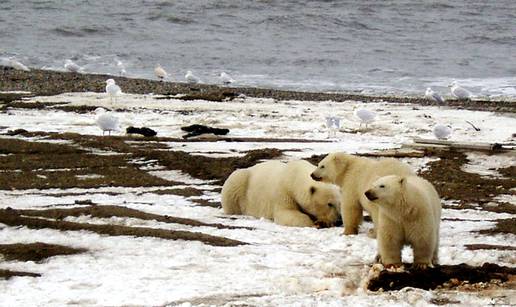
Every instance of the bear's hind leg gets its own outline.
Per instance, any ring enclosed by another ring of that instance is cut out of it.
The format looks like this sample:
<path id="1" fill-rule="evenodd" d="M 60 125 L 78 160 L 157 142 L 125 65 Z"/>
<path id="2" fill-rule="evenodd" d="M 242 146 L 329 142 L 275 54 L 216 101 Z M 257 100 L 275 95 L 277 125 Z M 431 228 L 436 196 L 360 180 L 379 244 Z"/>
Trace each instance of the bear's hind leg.
<path id="1" fill-rule="evenodd" d="M 341 206 L 341 213 L 344 226 L 344 235 L 358 234 L 359 225 L 361 224 L 363 216 L 363 211 L 361 206 L 358 201 L 354 201 L 349 197 L 343 196 L 343 202 Z"/>
<path id="2" fill-rule="evenodd" d="M 246 196 L 249 177 L 249 173 L 246 169 L 241 169 L 233 172 L 226 180 L 222 188 L 221 195 L 221 201 L 223 209 L 225 214 L 242 214 L 245 209 L 246 205 Z"/>

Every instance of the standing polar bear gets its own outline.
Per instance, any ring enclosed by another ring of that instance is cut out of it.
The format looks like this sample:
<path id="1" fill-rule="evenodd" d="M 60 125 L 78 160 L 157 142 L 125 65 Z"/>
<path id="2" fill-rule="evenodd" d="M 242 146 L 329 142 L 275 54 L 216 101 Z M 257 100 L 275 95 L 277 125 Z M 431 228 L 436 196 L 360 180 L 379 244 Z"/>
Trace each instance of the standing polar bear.
<path id="1" fill-rule="evenodd" d="M 388 175 L 398 175 L 402 176 L 415 175 L 412 169 L 407 165 L 395 159 L 390 158 L 380 159 L 379 160 L 356 156 L 340 152 L 335 152 L 327 155 L 324 159 L 320 161 L 317 168 L 312 172 L 311 177 L 316 180 L 333 183 L 340 186 L 342 195 L 341 206 L 341 213 L 344 226 L 344 234 L 349 235 L 358 233 L 358 229 L 363 217 L 363 208 L 367 211 L 371 217 L 375 226 L 377 225 L 377 216 L 378 208 L 365 197 L 364 193 L 375 179 Z M 375 236 L 374 229 L 371 236 Z"/>
<path id="2" fill-rule="evenodd" d="M 340 195 L 339 189 L 336 185 L 314 181 L 309 177 L 315 166 L 306 161 L 298 160 L 285 163 L 278 161 L 269 161 L 257 164 L 249 168 L 236 170 L 226 180 L 222 189 L 222 206 L 225 214 L 242 214 L 271 219 L 278 224 L 289 226 L 307 227 L 321 224 L 330 226 L 334 224 L 339 217 Z"/>
<path id="3" fill-rule="evenodd" d="M 433 185 L 425 179 L 415 176 L 402 177 L 393 175 L 380 178 L 373 183 L 370 189 L 365 192 L 365 196 L 379 207 L 377 230 L 378 255 L 384 266 L 401 266 L 401 251 L 405 243 L 413 248 L 413 266 L 417 269 L 424 269 L 433 264 L 438 264 L 439 231 L 441 216 L 441 204 L 439 196 Z"/>

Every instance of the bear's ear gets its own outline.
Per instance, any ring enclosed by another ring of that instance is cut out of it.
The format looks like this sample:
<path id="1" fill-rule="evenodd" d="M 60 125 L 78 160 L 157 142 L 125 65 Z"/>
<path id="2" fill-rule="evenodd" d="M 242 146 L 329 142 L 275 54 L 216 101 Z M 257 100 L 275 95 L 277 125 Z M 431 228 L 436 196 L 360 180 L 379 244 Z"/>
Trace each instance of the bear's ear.
<path id="1" fill-rule="evenodd" d="M 406 182 L 406 178 L 405 177 L 401 177 L 399 181 L 400 185 L 402 185 Z"/>
<path id="2" fill-rule="evenodd" d="M 313 186 L 311 186 L 310 189 L 310 194 L 312 195 L 316 192 L 316 188 Z"/>

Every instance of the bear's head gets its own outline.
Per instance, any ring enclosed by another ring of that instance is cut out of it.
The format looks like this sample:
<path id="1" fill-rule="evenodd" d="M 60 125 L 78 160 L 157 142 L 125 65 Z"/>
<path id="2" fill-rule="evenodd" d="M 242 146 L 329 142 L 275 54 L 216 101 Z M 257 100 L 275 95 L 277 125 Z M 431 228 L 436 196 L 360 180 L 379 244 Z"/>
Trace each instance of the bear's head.
<path id="1" fill-rule="evenodd" d="M 324 159 L 319 162 L 317 167 L 311 174 L 312 179 L 319 181 L 335 183 L 337 182 L 337 177 L 345 171 L 351 160 L 352 156 L 348 154 L 340 152 L 335 152 L 327 155 Z"/>
<path id="2" fill-rule="evenodd" d="M 308 191 L 304 191 L 308 194 L 308 201 L 298 201 L 303 212 L 309 215 L 316 220 L 316 224 L 321 224 L 325 226 L 334 226 L 340 218 L 340 204 L 341 196 L 340 189 L 336 185 L 319 182 L 314 182 L 308 187 Z"/>
<path id="3" fill-rule="evenodd" d="M 364 193 L 367 199 L 380 205 L 384 206 L 397 203 L 400 199 L 400 194 L 404 185 L 406 178 L 401 176 L 393 175 L 381 177 L 374 181 L 369 189 Z"/>

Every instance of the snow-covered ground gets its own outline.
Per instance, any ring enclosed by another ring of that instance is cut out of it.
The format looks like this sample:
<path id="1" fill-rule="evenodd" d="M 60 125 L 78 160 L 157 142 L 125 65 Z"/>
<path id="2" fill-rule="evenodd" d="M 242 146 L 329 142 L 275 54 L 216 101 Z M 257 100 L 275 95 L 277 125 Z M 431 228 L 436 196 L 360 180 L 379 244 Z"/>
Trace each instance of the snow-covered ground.
<path id="1" fill-rule="evenodd" d="M 364 281 L 368 275 L 376 253 L 376 241 L 366 236 L 371 223 L 365 223 L 357 236 L 343 236 L 340 227 L 326 229 L 292 228 L 276 225 L 268 220 L 242 216 L 230 220 L 220 209 L 197 205 L 190 197 L 153 193 L 163 187 L 101 187 L 93 189 L 0 190 L 0 208 L 40 208 L 71 204 L 75 201 L 88 199 L 98 204 L 123 206 L 151 213 L 196 219 L 202 222 L 251 227 L 255 230 L 199 227 L 130 218 L 93 218 L 88 216 L 68 217 L 68 221 L 194 231 L 239 240 L 250 244 L 233 247 L 216 247 L 193 241 L 176 241 L 145 237 L 107 236 L 85 231 L 36 230 L 0 224 L 0 243 L 23 243 L 42 242 L 89 249 L 85 254 L 52 257 L 40 263 L 13 261 L 0 261 L 0 269 L 41 273 L 40 278 L 18 277 L 0 281 L 0 306 L 61 306 L 68 305 L 91 306 L 223 305 L 290 306 L 424 306 L 439 298 L 448 298 L 468 306 L 483 306 L 499 303 L 501 299 L 473 292 L 439 291 L 425 291 L 411 288 L 389 293 L 373 293 L 364 289 Z M 315 141 L 310 143 L 292 142 L 168 142 L 169 149 L 216 157 L 237 156 L 250 149 L 277 148 L 284 150 L 284 159 L 302 158 L 333 151 L 366 152 L 399 147 L 414 137 L 433 138 L 432 129 L 436 123 L 450 124 L 453 128 L 452 140 L 462 141 L 514 143 L 513 130 L 516 125 L 515 115 L 388 103 L 275 101 L 271 99 L 244 98 L 229 102 L 158 100 L 149 95 L 123 95 L 115 104 L 99 93 L 72 93 L 49 97 L 36 97 L 31 101 L 50 102 L 68 102 L 72 105 L 91 105 L 125 110 L 113 113 L 120 117 L 124 129 L 129 125 L 150 127 L 158 131 L 158 136 L 180 137 L 185 133 L 178 128 L 192 124 L 202 124 L 230 129 L 230 137 L 296 138 Z M 444 209 L 441 227 L 440 260 L 442 264 L 460 264 L 482 265 L 485 261 L 514 267 L 514 250 L 467 250 L 464 245 L 477 243 L 516 246 L 516 237 L 512 235 L 480 235 L 473 231 L 491 228 L 496 219 L 514 217 L 506 213 Z M 100 135 L 101 131 L 94 125 L 94 113 L 80 114 L 55 110 L 14 109 L 0 114 L 0 134 L 20 127 L 29 131 L 68 132 Z M 142 168 L 155 176 L 201 190 L 205 200 L 221 201 L 213 182 L 201 180 L 175 170 L 168 170 L 158 165 L 146 166 L 142 162 Z M 464 170 L 487 176 L 499 176 L 493 169 L 515 163 L 515 156 L 484 156 L 469 154 L 470 162 Z M 359 121 L 353 117 L 353 110 L 358 107 L 377 112 L 377 120 L 366 129 L 359 130 Z M 325 116 L 341 117 L 341 131 L 328 139 Z M 405 159 L 416 168 L 422 168 L 432 159 Z M 516 203 L 516 195 L 503 195 L 503 202 Z M 404 261 L 411 262 L 411 251 L 404 249 Z M 476 132 L 465 120 L 482 129 Z M 44 142 L 48 140 L 32 138 L 29 140 Z"/>

